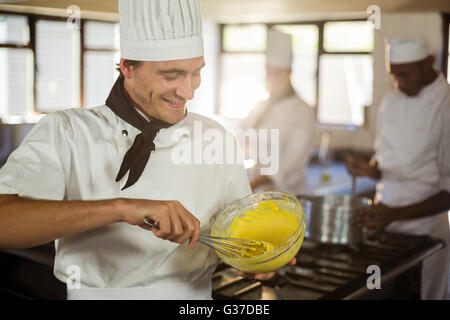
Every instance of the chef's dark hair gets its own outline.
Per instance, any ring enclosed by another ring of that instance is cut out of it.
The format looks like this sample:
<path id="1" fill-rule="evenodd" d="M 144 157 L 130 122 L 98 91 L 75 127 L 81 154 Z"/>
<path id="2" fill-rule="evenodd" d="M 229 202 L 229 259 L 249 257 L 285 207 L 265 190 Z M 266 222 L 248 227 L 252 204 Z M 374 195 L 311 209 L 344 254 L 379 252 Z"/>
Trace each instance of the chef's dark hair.
<path id="1" fill-rule="evenodd" d="M 134 60 L 124 59 L 125 64 L 127 64 L 136 68 L 138 68 L 143 62 L 144 61 L 140 61 Z M 120 65 L 118 62 L 116 65 L 116 70 L 120 72 L 122 74 L 121 70 L 120 69 Z"/>

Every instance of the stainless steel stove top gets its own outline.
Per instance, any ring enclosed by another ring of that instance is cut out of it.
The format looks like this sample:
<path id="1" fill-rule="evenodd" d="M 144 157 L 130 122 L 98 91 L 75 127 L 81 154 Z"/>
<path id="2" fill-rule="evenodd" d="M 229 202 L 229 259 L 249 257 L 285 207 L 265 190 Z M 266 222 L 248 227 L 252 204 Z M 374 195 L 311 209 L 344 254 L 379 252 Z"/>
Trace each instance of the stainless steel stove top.
<path id="1" fill-rule="evenodd" d="M 380 267 L 382 284 L 392 280 L 410 270 L 415 270 L 416 283 L 421 283 L 417 279 L 417 274 L 419 274 L 421 261 L 426 257 L 440 250 L 443 246 L 442 242 L 430 238 L 383 233 L 375 236 L 363 244 L 353 246 L 331 245 L 316 244 L 306 238 L 297 256 L 297 262 L 295 266 L 287 266 L 279 270 L 274 278 L 264 282 L 245 279 L 237 276 L 237 271 L 225 265 L 219 265 L 213 277 L 213 299 L 267 300 L 340 299 L 354 299 L 370 297 L 371 293 L 366 284 L 367 279 L 371 274 L 367 274 L 367 266 L 376 265 Z M 407 282 L 414 282 L 409 277 Z"/>

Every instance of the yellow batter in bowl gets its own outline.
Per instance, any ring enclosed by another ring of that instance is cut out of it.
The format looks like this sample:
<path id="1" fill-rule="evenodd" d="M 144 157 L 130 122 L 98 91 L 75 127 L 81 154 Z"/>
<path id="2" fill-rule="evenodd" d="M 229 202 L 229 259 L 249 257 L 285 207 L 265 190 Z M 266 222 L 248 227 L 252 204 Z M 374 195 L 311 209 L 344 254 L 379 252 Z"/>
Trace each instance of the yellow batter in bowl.
<path id="1" fill-rule="evenodd" d="M 286 193 L 274 191 L 265 191 L 242 199 L 224 211 L 214 224 L 210 235 L 234 238 L 263 241 L 266 245 L 266 250 L 262 254 L 254 255 L 247 254 L 242 257 L 231 257 L 218 253 L 222 260 L 240 270 L 250 273 L 260 273 L 273 271 L 288 263 L 297 253 L 302 243 L 306 226 L 303 210 L 299 201 L 293 196 Z"/>
<path id="2" fill-rule="evenodd" d="M 259 202 L 253 210 L 249 210 L 238 216 L 234 219 L 231 225 L 226 231 L 227 237 L 254 240 L 259 240 L 266 244 L 266 252 L 278 247 L 290 237 L 298 227 L 298 222 L 294 211 L 284 208 L 280 210 L 280 201 L 270 200 Z"/>

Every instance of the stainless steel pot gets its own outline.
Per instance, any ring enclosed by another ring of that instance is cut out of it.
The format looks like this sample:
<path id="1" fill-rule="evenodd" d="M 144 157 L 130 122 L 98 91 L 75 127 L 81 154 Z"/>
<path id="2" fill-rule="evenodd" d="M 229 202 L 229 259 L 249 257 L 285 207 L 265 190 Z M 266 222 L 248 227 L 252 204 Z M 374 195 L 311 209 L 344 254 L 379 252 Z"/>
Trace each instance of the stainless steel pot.
<path id="1" fill-rule="evenodd" d="M 307 217 L 307 227 L 306 236 L 312 240 L 321 243 L 344 244 L 354 244 L 362 242 L 363 238 L 363 232 L 354 222 L 355 215 L 357 210 L 364 207 L 370 206 L 370 202 L 369 198 L 355 197 L 348 195 L 339 196 L 335 195 L 328 196 L 298 196 Z"/>

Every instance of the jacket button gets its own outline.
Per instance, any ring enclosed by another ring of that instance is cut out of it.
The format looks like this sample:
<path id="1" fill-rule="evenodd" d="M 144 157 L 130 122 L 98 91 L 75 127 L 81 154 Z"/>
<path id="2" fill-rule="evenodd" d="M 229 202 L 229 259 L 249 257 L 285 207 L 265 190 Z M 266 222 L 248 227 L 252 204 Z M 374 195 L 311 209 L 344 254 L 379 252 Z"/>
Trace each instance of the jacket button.
<path id="1" fill-rule="evenodd" d="M 127 136 L 128 134 L 127 130 L 122 130 L 121 134 L 123 135 L 121 136 Z"/>

